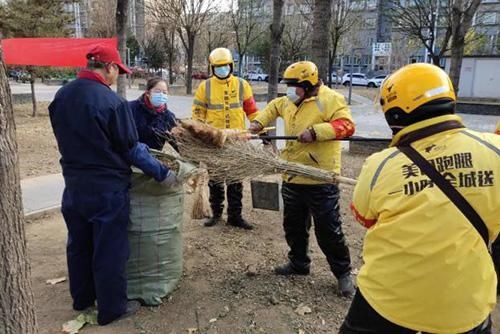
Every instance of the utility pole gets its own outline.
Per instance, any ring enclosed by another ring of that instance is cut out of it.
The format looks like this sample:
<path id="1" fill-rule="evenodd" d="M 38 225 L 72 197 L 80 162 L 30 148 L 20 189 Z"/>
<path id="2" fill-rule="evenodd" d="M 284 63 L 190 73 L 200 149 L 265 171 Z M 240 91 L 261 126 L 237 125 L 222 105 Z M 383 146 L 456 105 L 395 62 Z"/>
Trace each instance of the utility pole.
<path id="1" fill-rule="evenodd" d="M 364 48 L 353 48 L 351 49 L 350 71 L 349 87 L 348 98 L 348 105 L 351 105 L 352 91 L 353 72 L 354 70 L 354 52 L 357 50 L 364 50 Z"/>

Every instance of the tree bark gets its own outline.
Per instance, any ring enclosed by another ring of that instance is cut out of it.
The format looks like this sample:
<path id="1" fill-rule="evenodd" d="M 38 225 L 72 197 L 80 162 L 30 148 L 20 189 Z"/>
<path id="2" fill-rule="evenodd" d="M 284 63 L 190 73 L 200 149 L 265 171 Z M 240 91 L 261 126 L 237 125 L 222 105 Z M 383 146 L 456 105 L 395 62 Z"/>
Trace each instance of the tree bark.
<path id="1" fill-rule="evenodd" d="M 21 194 L 15 127 L 11 98 L 11 94 L 0 51 L 0 190 L 0 253 L 2 257 L 0 264 L 0 334 L 33 334 L 38 333 L 35 312 L 34 300 L 30 276 L 30 267 L 27 250 Z"/>
<path id="2" fill-rule="evenodd" d="M 481 0 L 471 0 L 470 2 L 462 0 L 456 0 L 453 4 L 451 21 L 451 48 L 450 71 L 449 75 L 454 87 L 456 95 L 458 95 L 462 63 L 465 46 L 465 37 L 471 26 L 473 18 L 480 4 Z"/>
<path id="3" fill-rule="evenodd" d="M 282 22 L 282 15 L 284 0 L 273 0 L 273 20 L 270 28 L 271 30 L 271 45 L 269 65 L 268 94 L 268 102 L 277 97 L 278 93 L 279 70 L 280 64 L 280 55 L 282 36 L 284 28 L 284 24 Z"/>
<path id="4" fill-rule="evenodd" d="M 122 62 L 126 62 L 127 52 L 126 40 L 127 38 L 127 29 L 129 0 L 117 0 L 116 17 L 116 31 L 118 39 L 118 48 Z M 127 79 L 126 74 L 121 74 L 123 75 L 119 75 L 117 83 L 117 93 L 124 98 L 126 98 L 126 93 Z"/>
<path id="5" fill-rule="evenodd" d="M 35 92 L 35 78 L 36 80 L 35 73 L 32 71 L 30 71 L 30 86 L 31 90 L 32 106 L 32 117 L 36 117 L 37 113 L 37 102 Z"/>
<path id="6" fill-rule="evenodd" d="M 192 74 L 193 60 L 195 44 L 195 37 L 196 37 L 195 33 L 192 33 L 188 32 L 188 49 L 187 47 L 188 64 L 186 82 L 186 94 L 188 95 L 192 94 Z"/>
<path id="7" fill-rule="evenodd" d="M 330 43 L 330 34 L 331 8 L 332 0 L 315 0 L 314 7 L 313 16 L 312 61 L 318 66 L 319 77 L 323 82 L 327 82 Z"/>

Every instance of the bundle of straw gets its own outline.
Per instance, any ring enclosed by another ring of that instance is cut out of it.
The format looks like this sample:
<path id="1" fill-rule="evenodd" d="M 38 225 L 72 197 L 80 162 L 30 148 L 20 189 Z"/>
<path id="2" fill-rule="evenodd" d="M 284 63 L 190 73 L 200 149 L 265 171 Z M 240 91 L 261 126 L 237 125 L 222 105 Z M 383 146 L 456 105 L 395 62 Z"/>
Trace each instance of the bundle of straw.
<path id="1" fill-rule="evenodd" d="M 191 215 L 191 219 L 198 219 L 209 218 L 211 215 L 211 211 L 209 202 L 207 189 L 208 187 L 208 175 L 206 172 L 198 175 L 194 180 L 194 194 L 193 205 Z"/>
<path id="2" fill-rule="evenodd" d="M 272 152 L 259 145 L 254 145 L 248 141 L 241 140 L 241 135 L 233 136 L 227 133 L 200 122 L 192 121 L 181 121 L 181 126 L 174 129 L 172 133 L 176 139 L 181 156 L 189 161 L 205 164 L 211 180 L 218 182 L 240 182 L 245 179 L 261 176 L 282 173 L 294 176 L 302 176 L 330 183 L 337 182 L 352 183 L 353 180 L 337 177 L 335 173 L 317 168 L 286 161 L 279 158 Z"/>

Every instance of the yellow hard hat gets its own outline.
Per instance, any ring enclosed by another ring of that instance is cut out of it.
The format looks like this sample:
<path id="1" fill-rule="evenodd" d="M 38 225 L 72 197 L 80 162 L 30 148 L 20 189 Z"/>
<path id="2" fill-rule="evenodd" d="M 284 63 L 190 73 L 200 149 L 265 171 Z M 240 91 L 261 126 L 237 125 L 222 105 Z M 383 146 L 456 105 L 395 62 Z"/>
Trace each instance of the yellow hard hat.
<path id="1" fill-rule="evenodd" d="M 292 64 L 288 66 L 284 73 L 283 80 L 284 84 L 299 86 L 306 88 L 311 88 L 317 85 L 319 81 L 318 74 L 318 69 L 316 65 L 312 62 L 308 61 L 301 61 Z"/>
<path id="2" fill-rule="evenodd" d="M 217 48 L 213 50 L 212 50 L 209 56 L 209 61 L 211 66 L 218 66 L 230 64 L 233 65 L 233 58 L 231 52 L 226 48 Z"/>
<path id="3" fill-rule="evenodd" d="M 425 63 L 415 63 L 403 67 L 385 79 L 381 86 L 380 95 L 381 97 L 380 102 L 384 113 L 396 110 L 403 114 L 410 114 L 422 106 L 441 102 L 446 103 L 455 102 L 456 98 L 452 82 L 446 72 L 437 66 Z"/>

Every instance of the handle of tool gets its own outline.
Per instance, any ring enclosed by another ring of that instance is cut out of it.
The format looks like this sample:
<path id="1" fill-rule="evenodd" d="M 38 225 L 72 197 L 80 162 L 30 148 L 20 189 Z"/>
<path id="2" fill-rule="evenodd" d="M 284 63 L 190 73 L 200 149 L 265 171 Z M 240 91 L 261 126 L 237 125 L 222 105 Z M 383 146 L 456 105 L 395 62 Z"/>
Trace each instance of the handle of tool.
<path id="1" fill-rule="evenodd" d="M 338 139 L 333 139 L 331 140 L 338 141 L 363 142 L 389 142 L 392 140 L 388 138 L 372 138 L 360 137 L 352 136 L 354 137 L 350 137 Z M 272 140 L 298 140 L 298 136 L 280 136 L 256 135 L 249 138 L 251 139 Z"/>
<path id="2" fill-rule="evenodd" d="M 338 183 L 348 185 L 353 185 L 353 186 L 357 184 L 357 180 L 355 179 L 350 178 L 341 176 L 336 176 L 335 178 Z"/>

